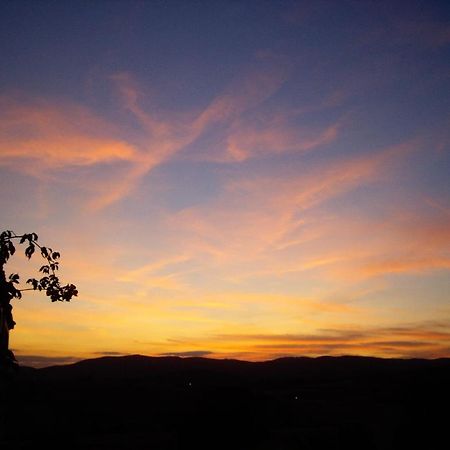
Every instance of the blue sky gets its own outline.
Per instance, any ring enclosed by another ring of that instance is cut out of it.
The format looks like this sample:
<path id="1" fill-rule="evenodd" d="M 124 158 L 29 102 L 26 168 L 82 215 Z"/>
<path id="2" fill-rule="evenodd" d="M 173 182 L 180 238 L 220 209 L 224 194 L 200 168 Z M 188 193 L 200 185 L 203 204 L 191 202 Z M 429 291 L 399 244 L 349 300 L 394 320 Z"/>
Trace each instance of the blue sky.
<path id="1" fill-rule="evenodd" d="M 447 2 L 276 1 L 220 2 L 17 2 L 2 2 L 0 36 L 3 69 L 0 73 L 0 169 L 2 228 L 23 232 L 34 231 L 63 253 L 63 276 L 78 285 L 81 297 L 69 305 L 53 305 L 32 294 L 15 306 L 17 325 L 11 339 L 18 355 L 31 361 L 65 361 L 110 352 L 155 354 L 205 352 L 212 357 L 266 359 L 284 355 L 365 354 L 380 356 L 448 356 L 450 345 L 448 292 L 450 261 L 449 109 L 450 13 Z M 32 273 L 33 267 L 18 258 L 10 268 Z"/>

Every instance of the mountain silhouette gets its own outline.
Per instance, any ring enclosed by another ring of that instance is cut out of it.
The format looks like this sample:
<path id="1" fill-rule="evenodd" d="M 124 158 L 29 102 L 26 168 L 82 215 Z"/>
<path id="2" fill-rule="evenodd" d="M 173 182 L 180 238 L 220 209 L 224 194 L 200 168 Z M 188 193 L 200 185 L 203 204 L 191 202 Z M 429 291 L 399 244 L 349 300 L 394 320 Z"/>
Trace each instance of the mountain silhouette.
<path id="1" fill-rule="evenodd" d="M 81 361 L 73 364 L 36 369 L 21 367 L 16 378 L 3 383 L 4 403 L 1 448 L 31 448 L 41 444 L 51 449 L 58 447 L 91 449 L 243 449 L 273 450 L 294 449 L 383 449 L 436 448 L 446 429 L 445 411 L 450 399 L 450 359 L 422 360 L 383 359 L 360 357 L 283 358 L 264 362 L 253 362 L 192 357 L 153 357 L 132 355 L 120 357 L 109 356 Z"/>

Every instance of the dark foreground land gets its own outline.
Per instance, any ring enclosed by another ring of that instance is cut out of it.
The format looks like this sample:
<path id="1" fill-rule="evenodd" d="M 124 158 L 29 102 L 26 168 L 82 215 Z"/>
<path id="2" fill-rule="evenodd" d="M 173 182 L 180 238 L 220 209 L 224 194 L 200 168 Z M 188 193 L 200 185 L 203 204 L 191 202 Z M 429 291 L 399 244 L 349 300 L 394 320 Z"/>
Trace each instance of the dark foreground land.
<path id="1" fill-rule="evenodd" d="M 176 357 L 154 358 L 139 356 L 126 356 L 87 360 L 71 365 L 38 369 L 22 367 L 15 378 L 1 381 L 0 429 L 0 449 L 63 448 L 98 449 L 142 449 L 165 450 L 192 449 L 274 450 L 327 449 L 431 449 L 444 448 L 440 442 L 446 442 L 449 421 L 450 379 L 450 359 L 430 360 L 389 360 L 353 357 L 289 358 L 260 363 L 194 358 L 181 359 Z"/>

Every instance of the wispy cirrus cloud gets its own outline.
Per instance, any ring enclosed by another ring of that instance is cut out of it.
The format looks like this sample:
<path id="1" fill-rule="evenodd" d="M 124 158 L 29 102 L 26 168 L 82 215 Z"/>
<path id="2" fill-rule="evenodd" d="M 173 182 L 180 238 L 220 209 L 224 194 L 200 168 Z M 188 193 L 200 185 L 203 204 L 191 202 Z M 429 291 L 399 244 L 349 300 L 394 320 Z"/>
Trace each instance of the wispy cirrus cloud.
<path id="1" fill-rule="evenodd" d="M 389 275 L 404 274 L 425 275 L 437 270 L 450 270 L 450 258 L 449 254 L 450 244 L 450 221 L 448 216 L 439 209 L 437 213 L 426 207 L 428 202 L 421 202 L 422 207 L 413 211 L 406 207 L 390 215 L 389 222 L 381 221 L 373 226 L 371 242 L 367 241 L 363 251 L 355 252 L 350 250 L 348 254 L 353 256 L 339 267 L 331 268 L 331 272 L 336 276 L 356 280 L 360 280 Z M 354 229 L 355 244 L 358 235 L 364 236 L 364 227 L 358 230 Z"/>
<path id="2" fill-rule="evenodd" d="M 221 259 L 228 257 L 236 259 L 260 257 L 264 251 L 287 247 L 297 240 L 302 241 L 305 221 L 308 217 L 306 211 L 315 208 L 360 186 L 366 186 L 386 177 L 387 172 L 414 148 L 413 144 L 407 144 L 385 149 L 365 155 L 325 162 L 312 167 L 304 166 L 297 171 L 286 171 L 281 174 L 259 175 L 232 177 L 226 182 L 222 191 L 213 208 L 208 204 L 187 208 L 168 218 L 169 225 L 185 236 L 183 240 L 189 248 L 195 247 Z M 325 260 L 336 259 L 334 255 L 325 257 Z"/>
<path id="3" fill-rule="evenodd" d="M 214 204 L 205 204 L 187 208 L 167 217 L 168 228 L 179 238 L 178 245 L 201 269 L 208 260 L 208 270 L 214 268 L 225 279 L 238 284 L 269 279 L 292 279 L 295 275 L 303 277 L 321 277 L 328 282 L 348 285 L 350 297 L 352 285 L 392 275 L 426 275 L 438 270 L 448 270 L 450 266 L 448 251 L 450 247 L 449 224 L 446 210 L 419 197 L 413 207 L 394 198 L 383 208 L 378 216 L 346 208 L 336 211 L 328 205 L 337 199 L 344 198 L 358 189 L 360 193 L 390 187 L 395 193 L 399 168 L 421 151 L 422 145 L 416 140 L 362 155 L 326 161 L 313 166 L 303 165 L 297 171 L 289 170 L 282 173 L 241 175 L 229 177 Z"/>
<path id="4" fill-rule="evenodd" d="M 43 176 L 42 171 L 49 170 L 53 171 L 67 167 L 82 167 L 100 164 L 107 164 L 119 161 L 132 161 L 136 155 L 136 150 L 129 144 L 115 135 L 113 127 L 81 105 L 52 103 L 42 99 L 34 99 L 26 101 L 3 97 L 0 101 L 1 110 L 0 135 L 0 164 L 29 172 L 36 176 Z"/>
<path id="5" fill-rule="evenodd" d="M 2 97 L 0 136 L 0 165 L 15 171 L 30 175 L 44 182 L 68 186 L 76 192 L 87 192 L 89 196 L 88 203 L 94 207 L 100 207 L 116 201 L 129 193 L 128 184 L 134 179 L 140 152 L 136 146 L 128 141 L 113 124 L 95 114 L 87 108 L 70 102 L 54 101 L 39 99 L 10 98 Z"/>
<path id="6" fill-rule="evenodd" d="M 331 143 L 336 140 L 340 124 L 338 123 L 316 129 L 310 129 L 293 126 L 276 119 L 259 125 L 251 125 L 239 123 L 234 124 L 226 140 L 226 147 L 224 153 L 217 157 L 226 162 L 238 162 L 261 156 L 281 154 L 291 152 L 301 154 Z M 210 159 L 215 160 L 212 154 Z"/>
<path id="7" fill-rule="evenodd" d="M 246 71 L 234 79 L 222 94 L 218 95 L 198 116 L 193 123 L 193 128 L 197 133 L 203 130 L 209 125 L 226 121 L 238 118 L 242 113 L 256 107 L 276 93 L 288 77 L 289 71 L 289 66 L 288 61 L 282 58 L 275 58 L 271 55 L 267 55 L 262 57 L 257 65 L 253 68 Z"/>
<path id="8" fill-rule="evenodd" d="M 39 99 L 3 97 L 1 101 L 0 150 L 0 165 L 50 181 L 67 182 L 67 171 L 77 174 L 71 178 L 73 187 L 87 191 L 90 196 L 88 203 L 92 209 L 101 209 L 122 199 L 130 194 L 142 178 L 149 174 L 154 168 L 170 160 L 212 127 L 219 123 L 228 126 L 248 109 L 255 107 L 276 92 L 286 78 L 286 71 L 280 67 L 275 70 L 258 72 L 254 70 L 236 78 L 230 88 L 217 96 L 201 111 L 181 116 L 174 112 L 148 111 L 141 106 L 143 95 L 131 74 L 121 73 L 110 77 L 120 97 L 122 109 L 130 113 L 137 125 L 136 134 L 131 134 L 129 129 L 100 117 L 87 108 L 68 102 Z"/>

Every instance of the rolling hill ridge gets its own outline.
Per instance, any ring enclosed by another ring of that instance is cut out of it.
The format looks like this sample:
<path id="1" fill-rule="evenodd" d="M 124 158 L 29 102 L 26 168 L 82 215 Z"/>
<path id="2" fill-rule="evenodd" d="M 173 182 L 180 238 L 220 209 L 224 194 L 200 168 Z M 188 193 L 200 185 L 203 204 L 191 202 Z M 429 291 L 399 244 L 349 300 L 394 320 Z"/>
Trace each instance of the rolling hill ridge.
<path id="1" fill-rule="evenodd" d="M 5 410 L 1 448 L 34 448 L 38 443 L 50 448 L 59 448 L 63 440 L 65 448 L 100 449 L 156 449 L 160 450 L 197 449 L 277 450 L 368 449 L 437 448 L 440 438 L 445 438 L 446 418 L 442 413 L 450 402 L 450 359 L 407 360 L 354 357 L 284 358 L 263 362 L 132 355 L 119 357 L 104 357 L 81 361 L 73 364 L 36 369 L 22 367 L 18 376 L 9 381 L 4 399 Z"/>

